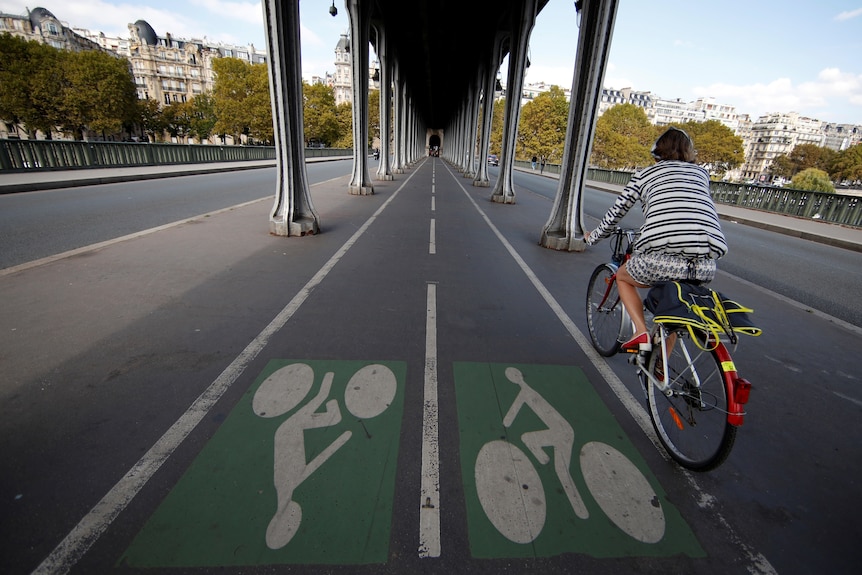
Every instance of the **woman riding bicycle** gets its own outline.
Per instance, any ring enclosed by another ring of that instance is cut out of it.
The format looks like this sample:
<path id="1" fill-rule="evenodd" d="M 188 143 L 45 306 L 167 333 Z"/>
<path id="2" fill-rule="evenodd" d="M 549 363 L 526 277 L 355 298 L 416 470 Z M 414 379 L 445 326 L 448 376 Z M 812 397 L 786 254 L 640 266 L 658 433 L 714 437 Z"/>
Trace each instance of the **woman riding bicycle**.
<path id="1" fill-rule="evenodd" d="M 664 281 L 687 280 L 708 283 L 715 277 L 716 262 L 728 249 L 710 193 L 708 171 L 694 163 L 696 154 L 692 141 L 684 131 L 671 127 L 656 140 L 651 152 L 657 163 L 636 172 L 598 226 L 585 240 L 590 246 L 609 235 L 619 222 L 638 200 L 642 203 L 644 221 L 630 259 L 619 267 L 616 277 L 620 299 L 634 324 L 634 337 L 620 346 L 626 351 L 650 350 L 651 346 L 643 311 L 643 303 L 636 288 L 646 288 Z"/>

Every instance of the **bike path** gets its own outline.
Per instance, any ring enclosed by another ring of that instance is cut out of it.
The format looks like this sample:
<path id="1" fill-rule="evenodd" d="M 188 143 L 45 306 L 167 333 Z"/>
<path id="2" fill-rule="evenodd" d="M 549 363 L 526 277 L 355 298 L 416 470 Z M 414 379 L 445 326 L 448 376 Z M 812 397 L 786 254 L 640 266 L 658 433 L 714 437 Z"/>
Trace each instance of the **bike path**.
<path id="1" fill-rule="evenodd" d="M 610 391 L 565 319 L 582 316 L 583 285 L 602 254 L 563 254 L 538 248 L 538 233 L 549 206 L 524 194 L 516 208 L 488 202 L 489 190 L 472 188 L 440 160 L 428 160 L 368 198 L 343 197 L 326 205 L 320 237 L 285 240 L 243 232 L 223 239 L 236 253 L 232 261 L 200 263 L 199 275 L 126 326 L 104 327 L 105 337 L 48 371 L 70 374 L 68 384 L 93 385 L 86 374 L 113 352 L 127 355 L 100 388 L 119 412 L 135 405 L 144 438 L 126 430 L 116 440 L 147 447 L 181 431 L 169 426 L 198 395 L 199 419 L 134 495 L 72 567 L 74 572 L 129 572 L 148 567 L 163 572 L 206 572 L 210 568 L 242 565 L 244 572 L 265 572 L 277 565 L 302 565 L 303 572 L 497 572 L 503 565 L 518 572 L 713 571 L 746 562 L 714 514 L 704 514 L 696 497 L 674 466 L 668 465 Z M 101 290 L 138 284 L 155 270 L 117 269 L 124 258 L 134 261 L 155 248 L 182 271 L 198 258 L 225 259 L 231 254 L 213 252 L 213 239 L 261 216 L 246 209 L 218 214 L 208 221 L 23 273 L 84 279 L 82 267 L 102 278 Z M 66 508 L 52 533 L 68 532 L 82 514 L 111 504 L 100 498 L 131 461 L 111 443 L 111 470 Z M 91 451 L 76 463 L 95 462 L 98 430 L 77 423 Z M 29 419 L 24 438 L 46 434 Z M 44 478 L 45 490 L 74 490 Z M 64 406 L 41 404 L 57 418 Z M 30 534 L 41 532 L 38 518 L 31 518 Z M 52 547 L 59 539 L 55 534 L 37 548 Z M 99 410 L 81 405 L 81 419 Z M 134 466 L 130 482 L 144 474 Z"/>

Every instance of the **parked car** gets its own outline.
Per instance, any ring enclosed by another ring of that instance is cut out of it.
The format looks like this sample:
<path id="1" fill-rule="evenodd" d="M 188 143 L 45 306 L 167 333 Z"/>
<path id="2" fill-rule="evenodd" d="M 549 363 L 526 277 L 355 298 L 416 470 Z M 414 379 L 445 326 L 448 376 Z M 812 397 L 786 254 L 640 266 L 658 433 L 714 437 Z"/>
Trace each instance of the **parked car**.
<path id="1" fill-rule="evenodd" d="M 491 154 L 490 156 L 489 154 L 487 161 L 489 165 L 498 166 L 499 166 L 499 160 L 497 155 Z"/>

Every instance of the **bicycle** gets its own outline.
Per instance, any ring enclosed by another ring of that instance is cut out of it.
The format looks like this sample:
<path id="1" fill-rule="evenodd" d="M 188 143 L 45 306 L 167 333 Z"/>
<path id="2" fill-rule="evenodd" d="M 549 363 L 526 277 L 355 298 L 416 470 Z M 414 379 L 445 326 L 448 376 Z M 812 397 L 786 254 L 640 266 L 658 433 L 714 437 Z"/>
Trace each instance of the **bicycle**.
<path id="1" fill-rule="evenodd" d="M 751 384 L 739 376 L 725 341 L 735 346 L 737 342 L 733 329 L 721 334 L 677 324 L 652 322 L 647 314 L 652 344 L 652 351 L 632 351 L 629 360 L 635 367 L 639 381 L 645 390 L 650 418 L 661 443 L 672 458 L 685 468 L 697 471 L 708 471 L 716 468 L 726 460 L 735 442 L 738 427 L 743 423 L 744 411 L 743 406 L 748 400 Z M 594 347 L 602 356 L 609 357 L 619 352 L 622 344 L 633 335 L 633 326 L 619 298 L 616 283 L 616 273 L 620 265 L 630 257 L 638 230 L 617 228 L 611 235 L 612 258 L 610 262 L 599 265 L 593 272 L 589 281 L 586 300 L 586 310 L 589 333 Z"/>

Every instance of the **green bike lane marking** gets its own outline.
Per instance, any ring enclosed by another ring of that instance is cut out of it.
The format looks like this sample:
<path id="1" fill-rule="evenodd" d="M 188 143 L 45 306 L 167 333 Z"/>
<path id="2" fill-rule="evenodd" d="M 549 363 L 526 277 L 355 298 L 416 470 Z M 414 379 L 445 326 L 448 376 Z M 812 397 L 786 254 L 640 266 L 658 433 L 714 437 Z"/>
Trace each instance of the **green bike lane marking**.
<path id="1" fill-rule="evenodd" d="M 397 456 L 400 438 L 406 366 L 403 362 L 271 360 L 116 564 L 142 568 L 296 564 L 368 564 L 388 562 Z M 464 363 L 453 364 L 460 438 L 460 451 L 471 554 L 477 558 L 530 558 L 573 552 L 599 557 L 705 555 L 694 536 L 578 367 Z"/>
<path id="2" fill-rule="evenodd" d="M 288 564 L 357 564 L 384 563 L 388 560 L 394 484 L 401 425 L 406 368 L 404 362 L 313 361 L 271 360 L 244 396 L 116 563 L 136 567 L 189 567 Z"/>
<path id="3" fill-rule="evenodd" d="M 703 558 L 706 554 L 645 463 L 578 367 L 564 366 L 495 364 L 462 362 L 453 364 L 460 435 L 460 452 L 471 554 L 478 558 L 520 558 L 553 556 L 568 552 L 581 553 L 596 557 L 669 556 L 681 554 Z"/>

